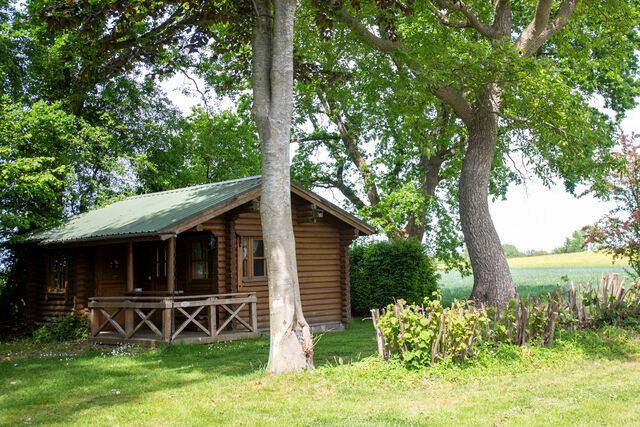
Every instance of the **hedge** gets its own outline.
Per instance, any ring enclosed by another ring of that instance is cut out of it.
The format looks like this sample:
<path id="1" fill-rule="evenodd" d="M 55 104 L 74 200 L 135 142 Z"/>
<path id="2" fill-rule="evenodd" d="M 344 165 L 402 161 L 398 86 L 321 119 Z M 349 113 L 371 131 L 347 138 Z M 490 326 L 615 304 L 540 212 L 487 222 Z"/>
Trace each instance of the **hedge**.
<path id="1" fill-rule="evenodd" d="M 433 293 L 438 290 L 436 266 L 432 259 L 426 255 L 424 246 L 416 240 L 392 240 L 354 246 L 350 252 L 351 306 L 352 314 L 357 316 L 368 315 L 371 308 L 381 308 L 393 303 L 396 299 L 403 299 L 410 304 L 422 302 L 425 297 L 431 298 Z"/>

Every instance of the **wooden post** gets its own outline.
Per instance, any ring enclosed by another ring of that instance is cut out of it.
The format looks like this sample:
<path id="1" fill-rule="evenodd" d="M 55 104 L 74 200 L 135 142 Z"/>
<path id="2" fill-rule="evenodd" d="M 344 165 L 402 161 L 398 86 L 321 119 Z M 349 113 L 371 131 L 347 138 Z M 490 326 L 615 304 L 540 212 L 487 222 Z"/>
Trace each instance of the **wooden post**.
<path id="1" fill-rule="evenodd" d="M 127 269 L 126 284 L 128 293 L 132 293 L 134 290 L 134 265 L 133 244 L 130 240 L 128 243 L 127 262 Z M 134 324 L 134 312 L 132 308 L 125 308 L 125 327 L 126 337 L 129 338 L 133 335 Z"/>
<path id="2" fill-rule="evenodd" d="M 91 337 L 96 337 L 99 326 L 99 316 L 98 312 L 100 311 L 95 308 L 91 307 L 90 308 L 90 321 L 91 333 Z"/>
<path id="3" fill-rule="evenodd" d="M 163 299 L 165 307 L 163 309 L 163 337 L 164 341 L 168 343 L 171 339 L 172 333 L 173 333 L 172 328 L 171 315 L 172 317 L 172 303 L 171 298 L 165 298 Z"/>
<path id="4" fill-rule="evenodd" d="M 209 320 L 210 336 L 214 338 L 217 334 L 217 318 L 216 307 L 214 303 L 215 301 L 215 297 L 213 297 L 208 300 L 210 300 L 209 311 Z"/>
<path id="5" fill-rule="evenodd" d="M 257 313 L 257 303 L 258 302 L 254 301 L 249 304 L 250 313 L 252 329 L 252 332 L 258 332 Z"/>
<path id="6" fill-rule="evenodd" d="M 375 330 L 378 352 L 380 356 L 387 360 L 387 353 L 385 352 L 384 339 L 382 332 L 378 326 L 378 323 L 380 318 L 380 314 L 379 309 L 371 309 L 372 319 L 373 325 Z"/>
<path id="7" fill-rule="evenodd" d="M 176 251 L 176 237 L 174 236 L 168 240 L 168 262 L 167 283 L 168 291 L 171 293 L 175 292 L 175 281 Z"/>

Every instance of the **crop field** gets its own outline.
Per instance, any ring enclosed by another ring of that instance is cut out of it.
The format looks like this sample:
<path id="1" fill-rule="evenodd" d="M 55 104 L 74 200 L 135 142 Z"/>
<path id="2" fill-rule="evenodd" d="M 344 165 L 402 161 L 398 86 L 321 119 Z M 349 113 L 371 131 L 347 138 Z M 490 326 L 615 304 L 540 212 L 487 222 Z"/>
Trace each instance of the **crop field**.
<path id="1" fill-rule="evenodd" d="M 604 254 L 589 252 L 581 253 L 545 255 L 541 256 L 513 258 L 508 260 L 510 265 L 513 279 L 520 295 L 539 296 L 553 291 L 559 282 L 564 287 L 569 285 L 570 281 L 583 284 L 599 281 L 602 275 L 608 273 L 617 273 L 623 276 L 629 276 L 628 269 L 623 262 L 617 262 L 613 265 L 611 258 Z M 457 271 L 449 272 L 442 271 L 440 281 L 441 291 L 444 304 L 449 304 L 455 299 L 462 299 L 468 297 L 471 291 L 473 283 L 473 276 L 462 277 Z"/>

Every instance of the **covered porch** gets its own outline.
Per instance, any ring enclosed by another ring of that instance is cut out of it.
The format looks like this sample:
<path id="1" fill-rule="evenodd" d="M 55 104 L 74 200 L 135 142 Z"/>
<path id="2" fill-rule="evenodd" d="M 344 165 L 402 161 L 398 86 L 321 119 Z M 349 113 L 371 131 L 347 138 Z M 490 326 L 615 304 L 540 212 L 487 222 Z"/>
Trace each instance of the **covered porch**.
<path id="1" fill-rule="evenodd" d="M 129 241 L 124 245 L 112 245 L 99 248 L 96 252 L 97 279 L 95 295 L 87 300 L 90 322 L 90 341 L 106 343 L 131 343 L 150 344 L 159 342 L 172 343 L 203 343 L 231 340 L 259 336 L 256 292 L 238 292 L 221 284 L 220 269 L 225 261 L 218 248 L 225 245 L 222 238 L 218 241 L 215 230 L 196 230 L 158 240 Z"/>

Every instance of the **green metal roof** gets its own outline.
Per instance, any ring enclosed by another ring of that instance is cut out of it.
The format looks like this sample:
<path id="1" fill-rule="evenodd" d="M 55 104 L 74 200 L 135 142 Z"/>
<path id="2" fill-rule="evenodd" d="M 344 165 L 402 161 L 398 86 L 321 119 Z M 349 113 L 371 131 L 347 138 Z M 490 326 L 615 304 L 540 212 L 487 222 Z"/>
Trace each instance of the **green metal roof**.
<path id="1" fill-rule="evenodd" d="M 227 204 L 246 193 L 259 188 L 261 184 L 261 176 L 240 179 L 211 184 L 201 185 L 131 197 L 97 209 L 69 218 L 65 224 L 54 229 L 36 232 L 27 238 L 26 242 L 37 242 L 41 244 L 54 244 L 71 243 L 75 241 L 117 239 L 122 237 L 166 234 L 179 225 L 208 210 Z M 366 231 L 373 230 L 369 225 L 323 199 L 321 200 L 357 222 Z"/>
<path id="2" fill-rule="evenodd" d="M 38 241 L 43 244 L 60 243 L 81 240 L 124 237 L 124 235 L 157 235 L 172 228 L 205 211 L 227 203 L 247 192 L 261 187 L 261 176 L 252 177 L 212 184 L 201 185 L 131 197 L 104 207 L 71 217 L 64 225 L 50 230 L 35 233 L 27 241 Z"/>

